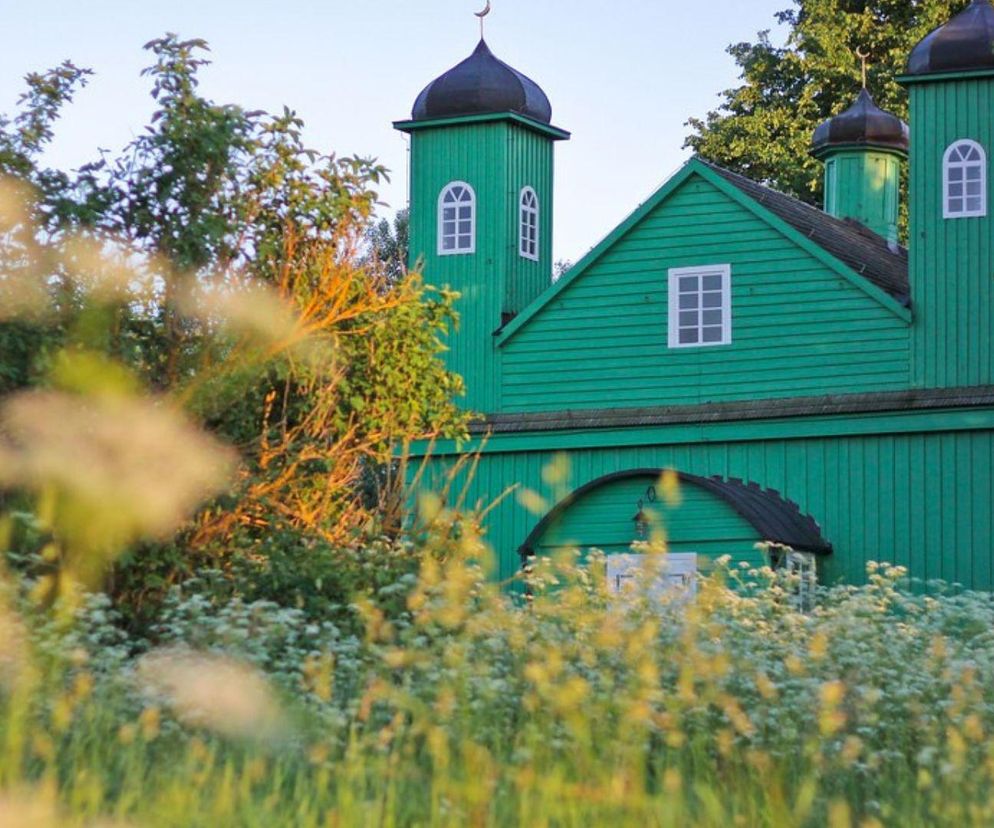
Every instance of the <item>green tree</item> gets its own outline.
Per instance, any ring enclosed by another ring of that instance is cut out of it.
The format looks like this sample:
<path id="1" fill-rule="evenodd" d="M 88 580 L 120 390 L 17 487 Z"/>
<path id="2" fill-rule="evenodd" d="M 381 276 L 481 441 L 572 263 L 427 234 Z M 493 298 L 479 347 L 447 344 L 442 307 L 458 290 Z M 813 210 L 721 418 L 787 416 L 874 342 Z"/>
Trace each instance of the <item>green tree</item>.
<path id="1" fill-rule="evenodd" d="M 407 261 L 409 245 L 409 210 L 405 208 L 397 212 L 392 221 L 383 217 L 369 229 L 366 240 L 369 248 L 365 261 L 369 262 L 376 261 L 381 265 L 392 282 L 400 281 L 407 273 Z"/>
<path id="2" fill-rule="evenodd" d="M 216 103 L 200 95 L 197 78 L 205 65 L 206 43 L 169 35 L 146 44 L 154 59 L 147 71 L 157 108 L 148 127 L 118 155 L 107 154 L 76 171 L 47 170 L 41 156 L 58 118 L 88 74 L 68 63 L 47 74 L 31 75 L 17 115 L 0 120 L 0 175 L 31 194 L 15 208 L 0 194 L 0 394 L 67 383 L 66 365 L 123 371 L 239 450 L 240 462 L 233 492 L 204 511 L 159 570 L 189 570 L 190 550 L 227 550 L 279 531 L 297 543 L 341 543 L 368 528 L 382 529 L 360 484 L 369 469 L 391 462 L 395 446 L 420 435 L 462 436 L 466 418 L 451 402 L 463 385 L 438 359 L 445 331 L 454 320 L 452 296 L 425 286 L 419 275 L 393 272 L 390 262 L 365 255 L 379 186 L 387 172 L 372 159 L 323 155 L 304 145 L 302 120 L 290 110 L 274 115 Z M 140 592 L 155 562 L 146 552 L 123 589 Z M 109 255 L 120 271 L 113 290 L 106 290 Z M 84 390 L 91 377 L 68 378 L 75 390 Z M 15 313 L 35 300 L 32 313 Z"/>
<path id="3" fill-rule="evenodd" d="M 684 144 L 705 158 L 814 204 L 820 204 L 822 189 L 822 166 L 807 154 L 815 126 L 852 104 L 861 86 L 861 69 L 856 50 L 870 53 L 869 87 L 878 105 L 907 120 L 907 94 L 894 80 L 904 72 L 910 51 L 929 32 L 966 6 L 970 0 L 794 0 L 794 7 L 778 13 L 777 21 L 788 28 L 785 46 L 775 46 L 768 31 L 760 32 L 756 41 L 734 44 L 727 50 L 741 70 L 741 85 L 723 92 L 721 106 L 702 119 L 694 118 L 687 122 L 692 131 Z"/>

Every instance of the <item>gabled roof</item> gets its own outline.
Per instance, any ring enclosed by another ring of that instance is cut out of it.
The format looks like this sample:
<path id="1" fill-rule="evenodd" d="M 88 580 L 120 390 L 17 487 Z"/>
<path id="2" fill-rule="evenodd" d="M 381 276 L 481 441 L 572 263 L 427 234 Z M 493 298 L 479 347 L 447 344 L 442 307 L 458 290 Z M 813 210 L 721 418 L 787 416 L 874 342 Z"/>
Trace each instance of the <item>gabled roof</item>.
<path id="1" fill-rule="evenodd" d="M 839 220 L 794 198 L 778 192 L 695 156 L 580 261 L 496 334 L 498 347 L 504 345 L 548 304 L 589 269 L 624 236 L 692 176 L 700 176 L 848 281 L 904 320 L 910 323 L 907 251 L 896 245 L 891 247 L 887 241 L 857 222 Z"/>
<path id="2" fill-rule="evenodd" d="M 734 478 L 727 479 L 717 476 L 708 478 L 677 472 L 681 483 L 700 487 L 724 501 L 754 528 L 762 541 L 782 544 L 797 551 L 830 554 L 833 550 L 832 544 L 822 536 L 820 527 L 810 515 L 803 514 L 797 504 L 785 498 L 776 490 L 764 489 L 757 484 Z M 534 555 L 534 547 L 549 528 L 553 526 L 564 512 L 586 494 L 615 481 L 643 477 L 661 478 L 666 470 L 659 468 L 644 468 L 612 473 L 584 485 L 559 502 L 536 526 L 519 549 L 519 553 L 523 559 Z"/>
<path id="3" fill-rule="evenodd" d="M 858 274 L 866 278 L 906 306 L 910 305 L 910 288 L 908 274 L 908 254 L 906 249 L 898 245 L 891 246 L 887 240 L 855 221 L 838 219 L 797 199 L 755 182 L 743 176 L 702 160 L 716 173 L 837 258 Z"/>

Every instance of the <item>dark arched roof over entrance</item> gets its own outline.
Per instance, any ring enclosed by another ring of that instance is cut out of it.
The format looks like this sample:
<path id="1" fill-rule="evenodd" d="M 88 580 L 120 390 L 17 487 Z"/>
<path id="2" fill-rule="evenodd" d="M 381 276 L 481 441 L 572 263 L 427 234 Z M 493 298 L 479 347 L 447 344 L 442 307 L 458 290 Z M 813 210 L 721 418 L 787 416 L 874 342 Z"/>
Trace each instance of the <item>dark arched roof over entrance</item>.
<path id="1" fill-rule="evenodd" d="M 802 514 L 798 505 L 786 499 L 776 490 L 763 488 L 755 483 L 733 478 L 727 479 L 717 476 L 708 478 L 677 472 L 681 483 L 702 488 L 725 502 L 754 528 L 763 540 L 788 546 L 796 551 L 830 555 L 833 546 L 822 536 L 818 523 L 811 516 Z M 667 470 L 659 468 L 642 468 L 613 473 L 597 479 L 579 488 L 561 501 L 535 527 L 519 550 L 523 558 L 532 556 L 535 544 L 564 512 L 586 494 L 612 482 L 641 477 L 661 478 Z"/>

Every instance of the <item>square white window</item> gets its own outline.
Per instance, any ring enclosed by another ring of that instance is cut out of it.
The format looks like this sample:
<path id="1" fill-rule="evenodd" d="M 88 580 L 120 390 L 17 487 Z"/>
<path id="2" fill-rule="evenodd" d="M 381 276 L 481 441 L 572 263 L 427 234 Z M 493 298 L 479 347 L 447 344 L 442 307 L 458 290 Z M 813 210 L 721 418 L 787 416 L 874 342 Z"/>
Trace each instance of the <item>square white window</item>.
<path id="1" fill-rule="evenodd" d="M 731 299 L 731 267 L 727 265 L 688 268 L 674 268 L 669 271 L 669 294 L 668 341 L 671 348 L 700 347 L 730 344 L 732 340 Z"/>

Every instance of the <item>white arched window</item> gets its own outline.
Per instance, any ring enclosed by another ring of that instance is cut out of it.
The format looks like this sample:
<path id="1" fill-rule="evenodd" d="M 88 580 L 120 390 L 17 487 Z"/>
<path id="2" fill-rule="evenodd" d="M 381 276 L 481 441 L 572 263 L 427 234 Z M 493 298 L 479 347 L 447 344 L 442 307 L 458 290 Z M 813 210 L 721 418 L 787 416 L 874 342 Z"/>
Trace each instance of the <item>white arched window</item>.
<path id="1" fill-rule="evenodd" d="M 457 181 L 451 183 L 444 188 L 439 196 L 438 213 L 438 255 L 468 254 L 475 252 L 476 220 L 476 199 L 474 189 L 465 182 Z"/>
<path id="2" fill-rule="evenodd" d="M 986 153 L 981 145 L 971 140 L 958 140 L 947 149 L 943 162 L 944 201 L 943 212 L 944 218 L 962 218 L 987 216 L 987 164 Z"/>
<path id="3" fill-rule="evenodd" d="M 527 186 L 521 191 L 520 202 L 520 217 L 519 250 L 522 257 L 534 260 L 539 260 L 539 204 L 537 195 L 533 188 Z"/>

